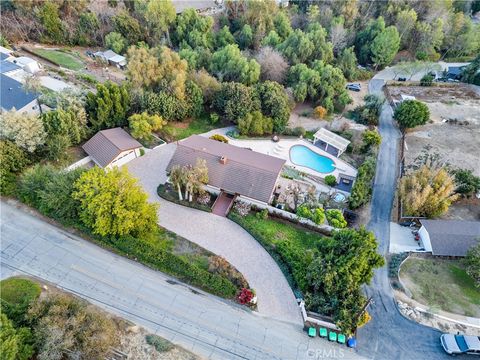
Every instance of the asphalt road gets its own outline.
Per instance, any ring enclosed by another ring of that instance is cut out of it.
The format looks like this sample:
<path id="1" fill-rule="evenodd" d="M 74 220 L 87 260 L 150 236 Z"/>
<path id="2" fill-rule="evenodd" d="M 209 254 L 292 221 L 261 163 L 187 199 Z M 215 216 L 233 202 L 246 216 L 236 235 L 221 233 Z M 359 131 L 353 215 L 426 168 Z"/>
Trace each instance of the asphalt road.
<path id="1" fill-rule="evenodd" d="M 317 337 L 311 340 L 297 323 L 288 323 L 263 316 L 232 303 L 175 282 L 172 278 L 116 255 L 47 223 L 38 217 L 2 201 L 0 205 L 1 243 L 1 261 L 0 272 L 1 278 L 23 274 L 37 277 L 65 290 L 76 294 L 108 310 L 132 321 L 164 337 L 205 358 L 216 359 L 357 359 L 363 358 L 345 346 L 330 343 Z"/>
<path id="2" fill-rule="evenodd" d="M 442 349 L 439 339 L 442 332 L 419 324 L 404 318 L 397 309 L 391 288 L 389 284 L 387 266 L 376 270 L 372 283 L 365 290 L 368 297 L 372 296 L 374 302 L 368 309 L 373 319 L 364 327 L 359 330 L 358 335 L 359 353 L 372 358 L 381 360 L 392 359 L 419 360 L 423 359 L 428 360 L 450 358 Z M 389 224 L 395 191 L 398 172 L 397 162 L 399 142 L 401 135 L 393 120 L 393 113 L 389 104 L 385 103 L 381 114 L 379 128 L 382 139 L 377 162 L 376 173 L 373 191 L 371 217 L 368 228 L 374 232 L 379 242 L 379 252 L 385 256 L 388 252 L 389 244 Z M 369 93 L 380 93 L 384 83 L 383 79 L 373 79 L 369 85 Z"/>

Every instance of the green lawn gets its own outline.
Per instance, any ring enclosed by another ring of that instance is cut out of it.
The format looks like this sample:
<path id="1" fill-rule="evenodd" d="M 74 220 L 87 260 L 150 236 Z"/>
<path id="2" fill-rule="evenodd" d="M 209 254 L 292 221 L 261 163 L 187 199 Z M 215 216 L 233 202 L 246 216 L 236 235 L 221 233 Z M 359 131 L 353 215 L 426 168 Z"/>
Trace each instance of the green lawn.
<path id="1" fill-rule="evenodd" d="M 253 212 L 243 217 L 232 211 L 229 215 L 230 219 L 236 222 L 251 234 L 269 253 L 279 266 L 294 292 L 300 291 L 305 291 L 308 286 L 306 276 L 307 269 L 314 257 L 317 250 L 316 245 L 325 239 L 322 235 L 291 223 L 270 217 L 266 219 L 257 217 Z"/>
<path id="2" fill-rule="evenodd" d="M 2 300 L 7 302 L 13 305 L 21 303 L 26 300 L 30 301 L 37 298 L 40 294 L 41 290 L 40 286 L 36 283 L 30 280 L 21 278 L 11 278 L 0 281 L 0 296 Z"/>
<path id="3" fill-rule="evenodd" d="M 473 280 L 465 271 L 459 260 L 427 259 L 410 258 L 401 266 L 400 277 L 403 282 L 412 293 L 414 299 L 434 309 L 438 309 L 467 316 L 480 317 L 480 289 L 476 288 Z"/>
<path id="4" fill-rule="evenodd" d="M 69 54 L 62 51 L 55 50 L 39 49 L 34 49 L 33 52 L 49 60 L 58 65 L 66 68 L 72 70 L 76 71 L 80 70 L 84 68 L 84 64 L 79 60 L 73 56 Z"/>
<path id="5" fill-rule="evenodd" d="M 208 115 L 204 114 L 199 117 L 188 122 L 171 122 L 162 129 L 159 133 L 160 137 L 164 138 L 169 141 L 181 140 L 195 134 L 199 134 L 207 132 L 216 128 L 221 127 L 221 124 L 211 124 L 209 120 Z"/>

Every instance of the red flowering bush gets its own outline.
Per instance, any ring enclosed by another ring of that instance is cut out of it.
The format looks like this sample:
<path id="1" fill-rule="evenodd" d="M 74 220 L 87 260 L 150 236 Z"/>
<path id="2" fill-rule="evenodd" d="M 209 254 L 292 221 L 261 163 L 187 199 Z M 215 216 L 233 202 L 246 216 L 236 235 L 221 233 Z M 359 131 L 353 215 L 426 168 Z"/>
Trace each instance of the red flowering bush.
<path id="1" fill-rule="evenodd" d="M 252 290 L 246 288 L 242 288 L 242 289 L 237 297 L 238 302 L 243 305 L 245 305 L 250 304 L 250 303 L 254 297 L 254 294 Z"/>

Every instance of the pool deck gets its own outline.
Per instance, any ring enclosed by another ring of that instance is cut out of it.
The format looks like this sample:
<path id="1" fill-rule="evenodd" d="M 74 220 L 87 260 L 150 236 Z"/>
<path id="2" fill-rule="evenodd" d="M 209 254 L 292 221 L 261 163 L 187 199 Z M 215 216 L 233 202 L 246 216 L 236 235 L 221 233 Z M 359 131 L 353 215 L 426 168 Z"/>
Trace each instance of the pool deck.
<path id="1" fill-rule="evenodd" d="M 262 153 L 280 158 L 286 160 L 286 165 L 290 166 L 299 171 L 323 178 L 328 175 L 333 175 L 338 179 L 340 173 L 355 177 L 357 176 L 357 171 L 355 168 L 344 161 L 322 150 L 305 139 L 282 139 L 276 143 L 268 139 L 250 140 L 242 140 L 229 138 L 229 144 L 250 149 Z M 310 168 L 292 163 L 290 159 L 290 148 L 296 145 L 302 145 L 309 148 L 314 152 L 330 159 L 334 161 L 336 169 L 330 173 L 320 173 Z"/>

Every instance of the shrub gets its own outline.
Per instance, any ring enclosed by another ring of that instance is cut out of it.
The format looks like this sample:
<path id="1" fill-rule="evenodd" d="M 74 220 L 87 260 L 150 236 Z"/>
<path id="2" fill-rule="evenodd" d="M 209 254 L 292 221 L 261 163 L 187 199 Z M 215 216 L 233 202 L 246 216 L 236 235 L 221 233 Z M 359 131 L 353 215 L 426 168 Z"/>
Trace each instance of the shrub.
<path id="1" fill-rule="evenodd" d="M 220 117 L 219 116 L 217 113 L 211 113 L 209 119 L 210 119 L 210 123 L 214 125 L 214 124 L 218 123 Z"/>
<path id="2" fill-rule="evenodd" d="M 29 307 L 39 296 L 41 292 L 41 288 L 37 283 L 27 279 L 17 278 L 10 278 L 0 281 L 1 312 L 5 314 L 17 327 L 27 325 L 25 316 Z"/>
<path id="3" fill-rule="evenodd" d="M 362 136 L 364 145 L 364 149 L 366 150 L 372 146 L 376 148 L 381 144 L 381 135 L 375 130 L 367 130 L 362 133 Z"/>
<path id="4" fill-rule="evenodd" d="M 254 294 L 252 290 L 245 288 L 243 288 L 237 297 L 238 302 L 243 305 L 250 304 L 254 297 Z"/>
<path id="5" fill-rule="evenodd" d="M 433 75 L 427 74 L 426 74 L 421 78 L 420 82 L 420 86 L 431 86 L 433 85 L 433 81 L 434 79 Z"/>
<path id="6" fill-rule="evenodd" d="M 272 134 L 273 130 L 273 119 L 263 116 L 260 111 L 255 111 L 248 114 L 243 118 L 238 121 L 238 127 L 240 134 L 244 135 L 257 136 L 267 135 Z"/>
<path id="7" fill-rule="evenodd" d="M 153 334 L 150 334 L 145 336 L 145 341 L 146 339 L 147 344 L 151 345 L 159 352 L 167 352 L 173 349 L 174 345 L 169 341 L 157 335 Z"/>
<path id="8" fill-rule="evenodd" d="M 328 223 L 332 226 L 336 228 L 345 228 L 347 225 L 347 221 L 345 220 L 341 210 L 335 209 L 330 209 L 326 211 L 326 216 Z"/>
<path id="9" fill-rule="evenodd" d="M 371 186 L 375 173 L 376 160 L 372 157 L 368 157 L 364 162 L 358 169 L 358 174 L 352 189 L 349 200 L 349 204 L 351 209 L 355 209 L 366 203 L 370 200 L 372 190 Z"/>
<path id="10" fill-rule="evenodd" d="M 210 139 L 225 143 L 228 143 L 228 139 L 222 135 L 220 134 L 215 134 L 209 137 Z"/>
<path id="11" fill-rule="evenodd" d="M 268 219 L 268 210 L 266 209 L 264 209 L 256 213 L 256 216 L 257 218 L 265 220 Z"/>
<path id="12" fill-rule="evenodd" d="M 211 200 L 211 195 L 207 192 L 206 191 L 197 196 L 196 201 L 200 204 L 205 206 L 209 204 Z"/>
<path id="13" fill-rule="evenodd" d="M 308 219 L 312 221 L 316 224 L 321 224 L 323 223 L 325 219 L 325 215 L 324 210 L 323 208 L 311 208 L 306 204 L 302 204 L 297 208 L 296 215 L 300 217 Z"/>
<path id="14" fill-rule="evenodd" d="M 323 107 L 322 106 L 318 106 L 316 107 L 315 107 L 313 112 L 314 112 L 315 117 L 319 119 L 324 119 L 327 114 L 327 110 Z"/>
<path id="15" fill-rule="evenodd" d="M 234 211 L 243 217 L 247 216 L 250 213 L 251 209 L 251 205 L 245 202 L 240 201 L 236 201 L 233 208 L 234 208 Z"/>
<path id="16" fill-rule="evenodd" d="M 324 180 L 327 185 L 332 187 L 336 185 L 337 184 L 336 177 L 333 175 L 327 175 L 324 179 Z"/>
<path id="17" fill-rule="evenodd" d="M 299 127 L 291 128 L 286 128 L 283 134 L 289 136 L 296 136 L 300 137 L 300 136 L 304 137 L 306 134 L 306 129 L 300 126 Z"/>
<path id="18" fill-rule="evenodd" d="M 29 163 L 29 161 L 24 150 L 12 142 L 7 140 L 2 140 L 0 143 L 0 194 L 5 195 L 11 195 L 15 192 L 16 184 L 16 174 L 20 173 Z"/>
<path id="19" fill-rule="evenodd" d="M 245 288 L 249 286 L 246 280 L 240 272 L 230 264 L 230 263 L 220 256 L 215 255 L 210 257 L 208 261 L 208 272 L 219 275 L 228 279 L 233 283 L 239 288 Z"/>

